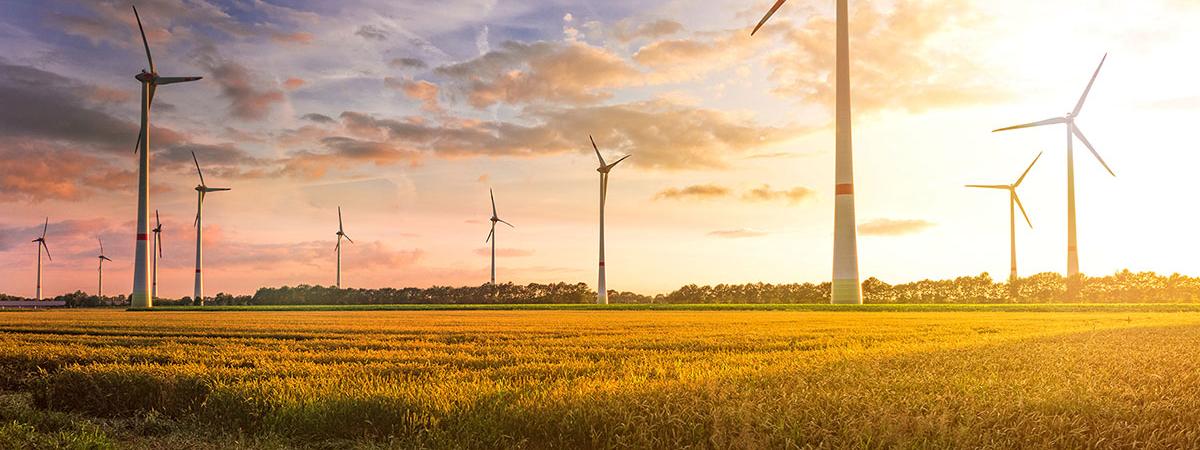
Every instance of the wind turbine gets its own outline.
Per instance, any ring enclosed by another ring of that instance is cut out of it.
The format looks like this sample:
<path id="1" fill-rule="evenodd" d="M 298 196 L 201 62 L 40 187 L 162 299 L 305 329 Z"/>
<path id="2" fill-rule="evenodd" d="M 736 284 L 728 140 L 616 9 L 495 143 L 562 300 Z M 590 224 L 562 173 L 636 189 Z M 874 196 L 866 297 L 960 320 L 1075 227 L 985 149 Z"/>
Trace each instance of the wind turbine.
<path id="1" fill-rule="evenodd" d="M 135 78 L 142 84 L 140 125 L 139 138 L 134 152 L 141 150 L 139 166 L 138 187 L 138 209 L 133 289 L 131 307 L 153 307 L 152 293 L 147 279 L 149 274 L 150 249 L 147 242 L 149 235 L 149 181 L 150 163 L 149 146 L 150 110 L 157 86 L 198 80 L 203 77 L 160 77 L 156 70 L 140 18 L 135 7 L 134 12 L 145 49 L 149 65 L 149 73 L 144 68 Z"/>
<path id="2" fill-rule="evenodd" d="M 161 237 L 162 225 L 159 219 L 159 213 L 156 209 L 155 214 L 156 227 L 152 231 L 154 234 L 154 249 L 151 251 L 153 260 L 152 282 L 151 299 L 157 299 L 157 261 L 162 257 Z"/>
<path id="3" fill-rule="evenodd" d="M 104 255 L 104 251 L 102 241 L 98 238 L 100 249 L 100 253 L 98 256 L 98 260 L 99 264 L 98 269 L 98 287 L 97 296 L 103 298 L 103 262 L 107 260 L 111 262 L 111 259 Z"/>
<path id="4" fill-rule="evenodd" d="M 627 155 L 610 164 L 606 163 L 601 155 L 595 142 L 590 134 L 588 139 L 590 139 L 599 161 L 600 166 L 596 169 L 600 174 L 600 211 L 599 216 L 600 224 L 599 228 L 600 232 L 599 237 L 599 270 L 597 290 L 597 304 L 608 304 L 608 298 L 606 286 L 605 257 L 604 232 L 604 215 L 605 211 L 606 195 L 609 173 L 616 165 L 631 155 Z"/>
<path id="5" fill-rule="evenodd" d="M 862 298 L 858 267 L 853 174 L 850 82 L 849 71 L 848 0 L 836 0 L 836 117 L 834 251 L 831 290 L 831 304 L 862 304 Z M 775 12 L 784 4 L 786 0 L 777 0 L 752 31 L 751 35 L 758 31 Z"/>
<path id="6" fill-rule="evenodd" d="M 493 213 L 490 219 L 491 223 L 491 229 L 485 243 L 490 241 L 492 245 L 491 250 L 491 276 L 490 283 L 494 286 L 496 282 L 495 269 L 495 254 L 496 244 L 495 231 L 497 222 L 503 223 L 515 229 L 513 225 L 499 218 L 497 212 L 494 198 L 494 194 L 490 188 L 489 193 L 491 200 Z"/>
<path id="7" fill-rule="evenodd" d="M 353 243 L 352 239 L 344 232 L 340 207 L 338 207 L 339 228 L 336 234 L 337 236 L 337 245 L 334 247 L 337 254 L 337 274 L 336 278 L 337 288 L 341 288 L 341 247 L 341 240 L 344 238 L 351 243 Z"/>
<path id="8" fill-rule="evenodd" d="M 197 213 L 194 225 L 196 229 L 196 242 L 195 277 L 193 301 L 202 306 L 204 302 L 203 291 L 202 262 L 202 208 L 206 193 L 224 191 L 229 191 L 231 188 L 210 188 L 205 183 L 196 155 L 192 152 L 193 159 L 197 169 L 200 180 L 200 184 L 194 188 L 198 193 L 198 200 Z"/>
<path id="9" fill-rule="evenodd" d="M 1016 191 L 1034 165 L 1042 155 L 1041 151 L 1025 171 L 1013 184 L 1007 185 L 966 185 L 966 187 L 973 188 L 996 189 L 1006 190 L 1009 192 L 1010 204 L 1010 255 L 1011 259 L 1010 270 L 1010 283 L 1018 279 L 1017 267 L 1015 207 L 1020 209 L 1030 228 L 1032 228 L 1031 222 L 1022 204 Z"/>
<path id="10" fill-rule="evenodd" d="M 1107 57 L 1106 53 L 1073 110 L 1062 117 L 1052 118 L 1036 122 L 997 129 L 992 132 L 996 132 L 1058 124 L 1065 124 L 1067 137 L 1067 204 L 1068 208 L 1067 227 L 1067 274 L 1069 280 L 1075 280 L 1079 274 L 1076 233 L 1076 219 L 1074 186 L 1073 139 L 1077 136 L 1093 155 L 1110 174 L 1115 177 L 1115 173 L 1110 169 L 1075 123 L 1075 119 L 1079 116 L 1089 93 Z M 1074 282 L 1069 284 L 1069 291 L 1074 291 Z"/>
<path id="11" fill-rule="evenodd" d="M 37 267 L 36 290 L 36 300 L 42 300 L 42 291 L 41 276 L 42 272 L 41 267 L 41 259 L 42 251 L 44 248 L 47 258 L 52 261 L 45 239 L 48 228 L 48 218 L 46 218 L 41 236 L 31 241 L 32 242 L 37 243 L 38 251 Z"/>

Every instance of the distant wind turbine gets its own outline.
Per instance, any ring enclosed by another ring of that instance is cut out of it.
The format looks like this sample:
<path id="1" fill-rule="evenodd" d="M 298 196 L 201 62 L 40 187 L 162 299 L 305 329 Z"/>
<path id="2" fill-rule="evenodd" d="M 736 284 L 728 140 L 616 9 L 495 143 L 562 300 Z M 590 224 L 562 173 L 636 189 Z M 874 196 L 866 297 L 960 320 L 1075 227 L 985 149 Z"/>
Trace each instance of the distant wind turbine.
<path id="1" fill-rule="evenodd" d="M 491 223 L 491 229 L 485 243 L 491 241 L 491 274 L 490 283 L 494 286 L 496 283 L 495 259 L 496 241 L 495 231 L 497 222 L 503 223 L 511 227 L 516 228 L 513 225 L 499 218 L 497 212 L 494 198 L 494 194 L 490 188 L 489 193 L 491 200 L 493 213 L 490 219 Z"/>
<path id="2" fill-rule="evenodd" d="M 1106 53 L 1073 110 L 1062 117 L 1052 118 L 1040 121 L 992 130 L 995 132 L 1057 124 L 1065 124 L 1067 137 L 1067 257 L 1067 274 L 1070 279 L 1074 279 L 1079 273 L 1076 233 L 1076 218 L 1074 186 L 1073 141 L 1077 136 L 1106 170 L 1115 178 L 1114 174 L 1075 123 L 1075 119 L 1079 116 L 1089 93 L 1107 57 Z"/>
<path id="3" fill-rule="evenodd" d="M 103 262 L 107 260 L 111 262 L 111 259 L 104 255 L 104 250 L 102 240 L 98 239 L 100 249 L 100 253 L 98 256 L 98 260 L 99 264 L 98 269 L 98 284 L 97 297 L 103 297 Z"/>
<path id="4" fill-rule="evenodd" d="M 162 255 L 161 238 L 162 225 L 159 219 L 159 213 L 157 209 L 155 212 L 155 220 L 156 226 L 152 231 L 154 234 L 154 247 L 151 252 L 153 260 L 152 282 L 151 299 L 157 299 L 157 264 Z"/>
<path id="5" fill-rule="evenodd" d="M 336 234 L 337 236 L 337 245 L 334 247 L 337 254 L 337 269 L 336 278 L 337 288 L 341 288 L 341 242 L 344 237 L 348 242 L 353 243 L 352 239 L 344 232 L 341 210 L 339 205 L 338 210 L 339 228 Z"/>
<path id="6" fill-rule="evenodd" d="M 150 110 L 157 86 L 198 80 L 203 77 L 160 77 L 156 70 L 145 34 L 135 6 L 134 9 L 135 16 L 144 46 L 149 65 L 149 72 L 143 69 L 135 78 L 142 84 L 140 127 L 138 142 L 134 149 L 136 153 L 140 148 L 138 206 L 134 275 L 131 307 L 153 307 L 153 295 L 148 282 L 149 275 L 150 249 L 147 242 L 149 237 L 149 181 L 150 163 L 149 146 Z"/>
<path id="7" fill-rule="evenodd" d="M 38 250 L 36 281 L 36 300 L 42 300 L 42 282 L 41 284 L 42 267 L 41 258 L 43 249 L 44 249 L 48 260 L 52 261 L 45 238 L 48 228 L 48 218 L 46 218 L 41 236 L 31 241 L 37 244 Z"/>
<path id="8" fill-rule="evenodd" d="M 604 228 L 605 230 L 605 210 L 606 196 L 609 173 L 616 165 L 631 155 L 627 155 L 610 164 L 606 164 L 598 149 L 597 145 L 590 134 L 589 138 L 598 158 L 600 166 L 596 169 L 600 174 L 599 245 L 599 261 L 597 293 L 597 304 L 608 304 L 608 298 L 606 286 L 605 251 Z"/>
<path id="9" fill-rule="evenodd" d="M 195 279 L 193 300 L 202 306 L 204 303 L 202 268 L 203 264 L 202 253 L 202 232 L 203 228 L 202 215 L 202 208 L 206 193 L 224 191 L 229 191 L 231 188 L 211 188 L 206 185 L 196 155 L 192 152 L 193 159 L 197 169 L 200 180 L 200 184 L 194 188 L 198 193 L 198 200 L 197 213 L 194 225 L 196 229 L 196 240 Z"/>
<path id="10" fill-rule="evenodd" d="M 849 72 L 848 0 L 837 0 L 836 11 L 836 103 L 835 198 L 833 276 L 831 287 L 831 304 L 862 304 L 862 299 L 858 268 L 853 173 L 850 81 Z M 751 35 L 758 31 L 787 0 L 777 0 L 752 31 Z"/>
<path id="11" fill-rule="evenodd" d="M 1031 229 L 1032 225 L 1027 214 L 1022 205 L 1016 190 L 1042 155 L 1040 152 L 1031 163 L 1026 170 L 1013 184 L 1007 185 L 966 185 L 970 188 L 999 189 L 1008 191 L 1010 199 L 1010 278 L 1010 282 L 1017 280 L 1018 276 L 1017 265 L 1016 234 L 1015 208 L 1019 208 L 1028 224 Z"/>

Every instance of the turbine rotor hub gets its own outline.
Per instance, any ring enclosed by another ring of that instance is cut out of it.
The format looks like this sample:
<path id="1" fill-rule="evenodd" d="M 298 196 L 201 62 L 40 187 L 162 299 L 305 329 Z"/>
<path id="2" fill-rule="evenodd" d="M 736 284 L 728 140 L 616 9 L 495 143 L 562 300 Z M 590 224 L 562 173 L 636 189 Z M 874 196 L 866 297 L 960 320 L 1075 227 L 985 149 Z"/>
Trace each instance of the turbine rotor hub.
<path id="1" fill-rule="evenodd" d="M 153 83 L 159 76 L 155 73 L 143 70 L 135 76 L 136 80 L 146 83 Z"/>

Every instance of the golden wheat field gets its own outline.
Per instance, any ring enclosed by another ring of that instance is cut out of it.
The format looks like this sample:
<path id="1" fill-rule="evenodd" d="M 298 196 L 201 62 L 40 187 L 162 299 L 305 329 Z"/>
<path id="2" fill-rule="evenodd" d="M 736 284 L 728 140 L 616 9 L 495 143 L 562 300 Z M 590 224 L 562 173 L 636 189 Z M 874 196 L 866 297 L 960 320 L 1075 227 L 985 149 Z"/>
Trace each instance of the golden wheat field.
<path id="1" fill-rule="evenodd" d="M 0 447 L 157 448 L 395 447 L 406 448 L 605 448 L 970 447 L 974 448 L 1121 447 L 1200 448 L 1200 313 L 1068 312 L 507 311 L 139 312 L 92 310 L 0 314 Z"/>

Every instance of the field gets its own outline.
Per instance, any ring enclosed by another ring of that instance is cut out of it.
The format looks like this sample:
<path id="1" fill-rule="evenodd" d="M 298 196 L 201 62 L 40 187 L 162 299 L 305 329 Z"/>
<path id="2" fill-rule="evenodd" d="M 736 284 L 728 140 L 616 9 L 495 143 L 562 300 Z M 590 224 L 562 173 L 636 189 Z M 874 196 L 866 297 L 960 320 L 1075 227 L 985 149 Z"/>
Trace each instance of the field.
<path id="1" fill-rule="evenodd" d="M 1112 447 L 1200 448 L 1200 312 L 1133 307 L 1097 310 L 975 310 L 927 307 L 896 311 L 814 311 L 562 310 L 166 311 L 68 310 L 0 313 L 0 448 L 44 447 L 271 448 L 283 447 L 590 448 L 981 447 L 985 448 Z"/>

